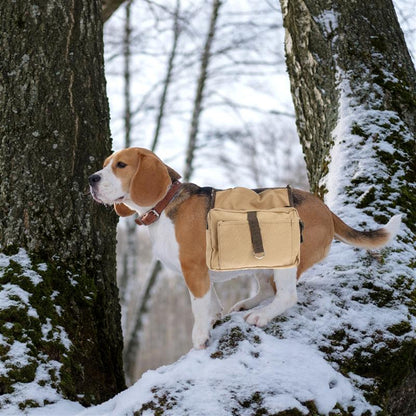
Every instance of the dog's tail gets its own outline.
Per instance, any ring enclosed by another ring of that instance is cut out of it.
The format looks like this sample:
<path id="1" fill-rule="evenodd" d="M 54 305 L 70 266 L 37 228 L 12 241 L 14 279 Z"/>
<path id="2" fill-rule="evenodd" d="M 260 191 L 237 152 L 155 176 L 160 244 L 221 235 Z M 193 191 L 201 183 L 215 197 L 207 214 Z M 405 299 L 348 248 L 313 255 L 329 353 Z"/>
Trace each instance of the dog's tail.
<path id="1" fill-rule="evenodd" d="M 335 238 L 347 244 L 366 249 L 378 249 L 383 247 L 389 243 L 396 236 L 399 231 L 401 220 L 401 215 L 394 215 L 384 227 L 375 230 L 365 231 L 359 231 L 352 228 L 343 222 L 341 219 L 331 212 L 334 224 L 334 230 Z"/>

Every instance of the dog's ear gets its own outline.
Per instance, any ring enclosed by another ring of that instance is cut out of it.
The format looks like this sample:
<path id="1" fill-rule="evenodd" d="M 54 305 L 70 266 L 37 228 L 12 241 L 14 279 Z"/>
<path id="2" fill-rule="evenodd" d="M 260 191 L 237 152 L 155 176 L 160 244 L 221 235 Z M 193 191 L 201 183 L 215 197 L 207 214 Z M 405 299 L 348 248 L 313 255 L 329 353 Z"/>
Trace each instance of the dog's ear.
<path id="1" fill-rule="evenodd" d="M 150 207 L 163 198 L 168 188 L 172 181 L 166 165 L 159 159 L 155 156 L 146 154 L 141 154 L 139 164 L 130 186 L 130 198 L 138 205 L 144 207 Z"/>
<path id="2" fill-rule="evenodd" d="M 114 205 L 114 209 L 117 214 L 122 217 L 126 217 L 135 214 L 135 212 L 136 211 L 132 210 L 124 204 L 122 203 L 115 203 Z"/>
<path id="3" fill-rule="evenodd" d="M 169 175 L 173 182 L 175 180 L 179 180 L 181 177 L 182 176 L 173 169 L 167 165 L 165 164 L 166 167 Z"/>
<path id="4" fill-rule="evenodd" d="M 130 216 L 136 213 L 134 210 L 132 210 L 124 204 L 122 203 L 115 203 L 114 205 L 114 209 L 117 214 L 122 217 L 125 217 Z"/>

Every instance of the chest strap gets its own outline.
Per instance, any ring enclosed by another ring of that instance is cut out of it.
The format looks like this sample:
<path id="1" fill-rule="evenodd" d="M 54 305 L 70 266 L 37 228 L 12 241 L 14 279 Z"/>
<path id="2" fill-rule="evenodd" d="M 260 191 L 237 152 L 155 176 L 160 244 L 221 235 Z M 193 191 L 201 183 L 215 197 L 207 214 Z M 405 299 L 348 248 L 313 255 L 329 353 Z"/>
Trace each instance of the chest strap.
<path id="1" fill-rule="evenodd" d="M 148 226 L 158 220 L 162 212 L 173 198 L 181 186 L 181 182 L 177 181 L 174 181 L 168 191 L 164 198 L 158 202 L 155 206 L 146 212 L 142 215 L 136 218 L 135 221 L 138 225 L 144 225 Z"/>

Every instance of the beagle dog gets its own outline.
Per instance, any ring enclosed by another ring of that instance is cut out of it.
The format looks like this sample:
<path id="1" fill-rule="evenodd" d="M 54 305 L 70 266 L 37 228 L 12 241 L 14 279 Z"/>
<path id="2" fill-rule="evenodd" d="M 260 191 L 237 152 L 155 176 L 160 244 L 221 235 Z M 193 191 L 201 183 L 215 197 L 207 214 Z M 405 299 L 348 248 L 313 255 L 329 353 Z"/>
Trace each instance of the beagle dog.
<path id="1" fill-rule="evenodd" d="M 225 281 L 248 273 L 256 278 L 258 283 L 257 295 L 234 304 L 232 311 L 249 310 L 245 318 L 248 323 L 263 326 L 292 306 L 297 302 L 296 283 L 302 273 L 327 255 L 333 238 L 354 246 L 369 249 L 376 249 L 385 246 L 398 232 L 401 220 L 400 215 L 395 216 L 382 228 L 371 231 L 358 231 L 348 226 L 339 218 L 319 199 L 310 193 L 293 189 L 293 202 L 304 225 L 299 264 L 297 268 L 268 270 L 256 270 L 232 272 L 216 272 L 208 269 L 206 261 L 206 219 L 209 208 L 212 188 L 202 188 L 194 184 L 178 182 L 180 175 L 164 163 L 151 151 L 141 148 L 133 147 L 116 152 L 105 160 L 103 169 L 89 176 L 90 190 L 93 197 L 99 204 L 114 205 L 115 212 L 121 216 L 139 215 L 136 222 L 146 224 L 152 241 L 154 253 L 167 267 L 177 272 L 182 273 L 190 293 L 194 322 L 192 337 L 194 347 L 198 349 L 206 347 L 211 327 L 217 318 L 221 316 L 222 307 L 212 284 L 214 282 Z M 256 308 L 261 302 L 272 297 L 271 303 Z"/>

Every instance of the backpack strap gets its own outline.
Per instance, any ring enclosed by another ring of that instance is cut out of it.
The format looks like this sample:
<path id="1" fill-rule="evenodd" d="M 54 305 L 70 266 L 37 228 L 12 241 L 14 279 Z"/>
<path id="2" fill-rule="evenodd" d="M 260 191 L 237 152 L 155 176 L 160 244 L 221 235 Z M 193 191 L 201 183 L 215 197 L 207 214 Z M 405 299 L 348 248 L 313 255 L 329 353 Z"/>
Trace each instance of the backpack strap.
<path id="1" fill-rule="evenodd" d="M 292 189 L 290 185 L 287 185 L 286 189 L 287 189 L 288 196 L 289 206 L 292 207 L 294 206 L 293 193 Z"/>
<path id="2" fill-rule="evenodd" d="M 265 255 L 261 233 L 256 211 L 248 211 L 247 214 L 247 218 L 249 225 L 250 231 L 253 250 L 253 254 L 256 259 L 262 259 Z"/>

